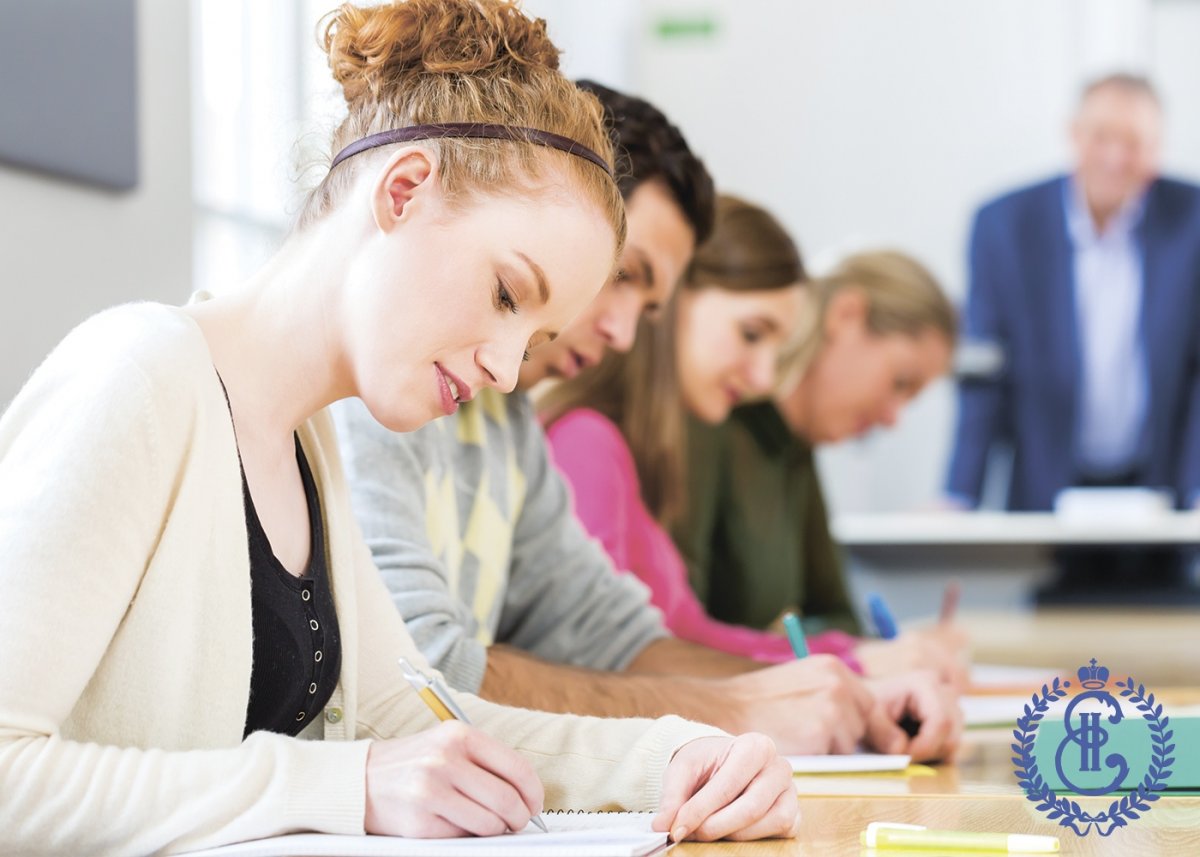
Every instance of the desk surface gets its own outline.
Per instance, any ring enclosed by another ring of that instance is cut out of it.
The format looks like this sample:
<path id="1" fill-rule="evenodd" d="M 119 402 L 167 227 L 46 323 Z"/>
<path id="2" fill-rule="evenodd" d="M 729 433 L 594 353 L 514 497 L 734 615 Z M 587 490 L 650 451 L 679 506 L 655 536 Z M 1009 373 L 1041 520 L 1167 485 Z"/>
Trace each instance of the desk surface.
<path id="1" fill-rule="evenodd" d="M 1087 609 L 1041 609 L 1025 613 L 971 611 L 960 614 L 959 621 L 970 633 L 974 661 L 981 663 L 1014 664 L 1063 670 L 1065 678 L 1093 657 L 1125 676 L 1131 676 L 1150 686 L 1194 686 L 1200 683 L 1200 611 L 1193 607 L 1113 610 Z"/>
<path id="2" fill-rule="evenodd" d="M 1081 838 L 1038 813 L 1034 805 L 1022 797 L 999 796 L 968 800 L 960 798 L 872 798 L 857 800 L 842 798 L 802 798 L 805 829 L 796 840 L 743 843 L 686 843 L 669 852 L 674 857 L 760 857 L 775 855 L 797 857 L 968 857 L 969 852 L 939 850 L 935 852 L 874 851 L 859 846 L 859 835 L 869 822 L 878 820 L 925 825 L 930 828 L 1058 835 L 1064 857 L 1193 857 L 1200 852 L 1200 798 L 1161 798 L 1149 813 L 1106 839 L 1093 834 Z M 1110 802 L 1102 799 L 1080 799 L 1081 806 L 1100 812 Z"/>
<path id="3" fill-rule="evenodd" d="M 955 764 L 938 765 L 932 775 L 906 777 L 899 775 L 797 777 L 804 827 L 797 840 L 744 843 L 686 843 L 671 851 L 672 857 L 699 857 L 781 855 L 789 857 L 918 857 L 917 852 L 872 852 L 859 846 L 859 834 L 871 820 L 918 824 L 934 828 L 1053 835 L 1059 836 L 1063 855 L 1163 855 L 1167 857 L 1200 855 L 1200 797 L 1168 796 L 1160 798 L 1146 815 L 1105 839 L 1095 833 L 1083 838 L 1047 819 L 1021 792 L 1015 781 L 1008 746 L 1012 736 L 1008 729 L 970 731 Z M 1200 689 L 1160 689 L 1157 694 L 1167 707 L 1200 704 Z M 1083 807 L 1097 813 L 1107 808 L 1112 798 L 1078 798 Z M 828 795 L 831 790 L 854 791 L 850 794 Z M 949 857 L 958 852 L 940 851 L 935 853 Z"/>
<path id="4" fill-rule="evenodd" d="M 1051 513 L 935 512 L 923 513 L 890 513 L 837 515 L 832 522 L 832 530 L 836 539 L 848 548 L 889 545 L 939 546 L 950 545 L 1186 544 L 1200 544 L 1200 514 L 1193 512 L 1165 513 L 1141 520 L 1117 522 L 1105 521 L 1086 523 L 1063 518 Z"/>

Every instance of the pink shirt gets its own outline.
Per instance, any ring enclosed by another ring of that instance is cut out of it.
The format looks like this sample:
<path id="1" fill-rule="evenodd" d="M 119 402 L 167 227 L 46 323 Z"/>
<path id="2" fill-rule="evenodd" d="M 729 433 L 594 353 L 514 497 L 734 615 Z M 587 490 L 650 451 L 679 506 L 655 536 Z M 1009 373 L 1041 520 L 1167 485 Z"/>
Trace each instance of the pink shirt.
<path id="1" fill-rule="evenodd" d="M 591 535 L 601 542 L 617 568 L 636 574 L 650 589 L 653 604 L 663 612 L 665 624 L 677 637 L 732 654 L 772 663 L 795 658 L 786 637 L 775 633 L 724 623 L 709 617 L 690 586 L 685 561 L 664 529 L 656 522 L 642 500 L 635 463 L 620 430 L 606 417 L 593 409 L 576 409 L 563 416 L 548 429 L 547 436 L 555 462 L 571 487 L 577 516 Z M 810 652 L 834 654 L 861 672 L 852 652 L 858 641 L 850 635 L 835 629 L 808 638 Z"/>

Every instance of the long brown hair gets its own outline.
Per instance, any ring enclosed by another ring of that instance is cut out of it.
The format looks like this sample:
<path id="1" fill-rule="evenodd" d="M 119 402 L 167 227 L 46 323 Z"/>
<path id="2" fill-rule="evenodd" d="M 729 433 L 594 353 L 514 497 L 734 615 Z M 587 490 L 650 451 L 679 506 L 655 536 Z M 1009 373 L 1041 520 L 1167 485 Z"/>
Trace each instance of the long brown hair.
<path id="1" fill-rule="evenodd" d="M 687 507 L 682 473 L 686 456 L 686 410 L 681 397 L 676 360 L 678 291 L 656 321 L 641 320 L 633 348 L 627 353 L 610 352 L 599 365 L 551 389 L 538 403 L 548 424 L 580 406 L 595 409 L 617 423 L 630 449 L 638 471 L 643 501 L 659 521 L 666 524 L 678 518 Z M 717 199 L 715 226 L 711 237 L 699 247 L 679 286 L 691 292 L 715 287 L 732 291 L 760 291 L 791 287 L 807 279 L 800 252 L 782 225 L 764 209 L 735 197 L 724 194 Z"/>
<path id="2" fill-rule="evenodd" d="M 375 133 L 411 125 L 435 123 L 492 123 L 536 128 L 575 140 L 613 165 L 614 152 L 597 98 L 578 88 L 558 70 L 559 51 L 547 36 L 545 20 L 528 18 L 513 0 L 395 0 L 383 5 L 360 8 L 346 3 L 323 18 L 323 43 L 335 79 L 342 85 L 349 112 L 330 141 L 330 157 L 352 142 Z M 615 182 L 597 166 L 565 152 L 513 140 L 437 139 L 420 143 L 437 154 L 442 185 L 452 203 L 476 193 L 526 192 L 552 168 L 562 171 L 571 190 L 597 206 L 614 230 L 618 255 L 625 236 L 624 205 Z M 396 148 L 387 145 L 334 166 L 307 198 L 297 223 L 301 230 L 333 209 L 362 169 Z"/>

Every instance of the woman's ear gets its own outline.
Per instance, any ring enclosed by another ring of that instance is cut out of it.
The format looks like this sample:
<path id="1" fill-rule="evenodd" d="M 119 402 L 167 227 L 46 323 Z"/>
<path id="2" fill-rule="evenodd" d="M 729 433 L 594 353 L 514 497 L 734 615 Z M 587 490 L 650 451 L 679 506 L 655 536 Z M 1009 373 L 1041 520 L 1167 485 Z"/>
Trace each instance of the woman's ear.
<path id="1" fill-rule="evenodd" d="M 869 308 L 867 296 L 861 289 L 852 287 L 840 289 L 830 297 L 825 310 L 823 323 L 824 335 L 827 340 L 832 340 L 853 330 L 859 330 L 865 327 Z"/>
<path id="2" fill-rule="evenodd" d="M 438 183 L 437 161 L 430 150 L 419 147 L 410 147 L 397 152 L 380 169 L 371 194 L 372 214 L 377 227 L 388 234 L 399 224 L 412 217 L 417 209 L 436 191 Z"/>

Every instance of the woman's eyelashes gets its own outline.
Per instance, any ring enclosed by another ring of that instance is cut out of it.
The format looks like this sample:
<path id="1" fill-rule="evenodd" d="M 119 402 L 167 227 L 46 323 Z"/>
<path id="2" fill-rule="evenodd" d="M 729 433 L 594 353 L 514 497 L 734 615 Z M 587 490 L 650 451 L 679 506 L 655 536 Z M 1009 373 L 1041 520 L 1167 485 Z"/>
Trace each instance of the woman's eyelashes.
<path id="1" fill-rule="evenodd" d="M 744 341 L 749 345 L 753 345 L 759 342 L 764 337 L 764 332 L 756 328 L 748 327 L 741 327 L 741 335 Z"/>
<path id="2" fill-rule="evenodd" d="M 495 305 L 497 310 L 517 314 L 520 308 L 512 293 L 502 280 L 498 278 L 495 285 Z M 530 358 L 530 353 L 528 347 L 523 351 L 522 358 L 522 362 L 527 362 Z"/>
<path id="3" fill-rule="evenodd" d="M 519 307 L 508 288 L 502 280 L 498 279 L 496 283 L 496 303 L 497 309 L 504 310 L 515 314 L 519 311 Z"/>

